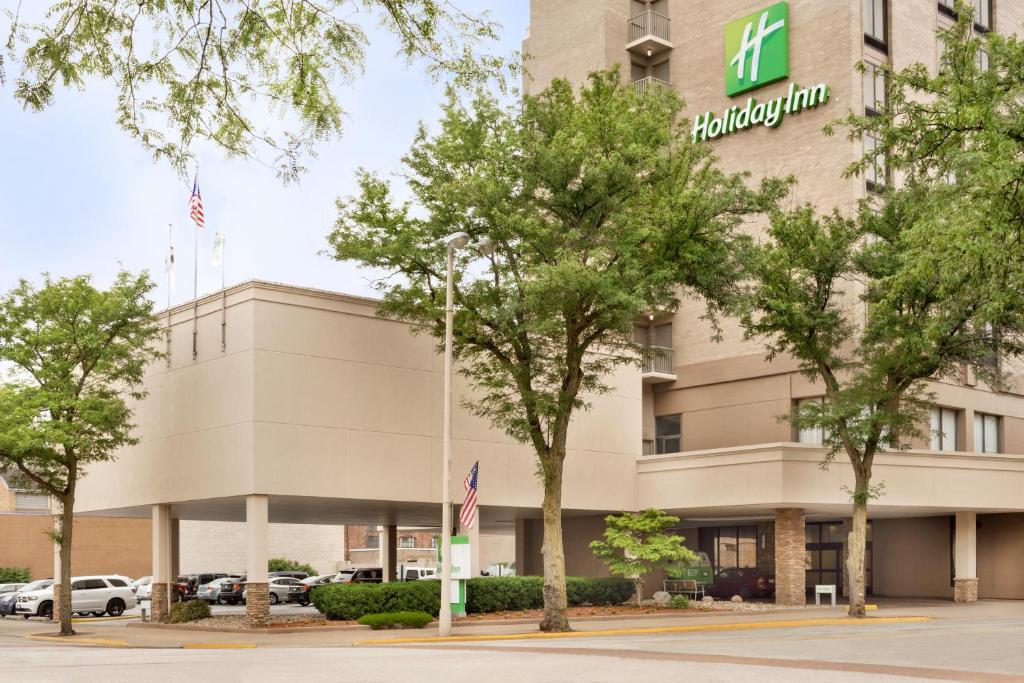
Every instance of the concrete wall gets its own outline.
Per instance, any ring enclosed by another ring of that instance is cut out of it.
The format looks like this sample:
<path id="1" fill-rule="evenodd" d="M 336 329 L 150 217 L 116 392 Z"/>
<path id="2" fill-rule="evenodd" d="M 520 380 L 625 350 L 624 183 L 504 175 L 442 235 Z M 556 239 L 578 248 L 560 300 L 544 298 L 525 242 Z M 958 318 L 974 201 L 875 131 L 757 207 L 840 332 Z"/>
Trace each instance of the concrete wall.
<path id="1" fill-rule="evenodd" d="M 873 564 L 873 587 L 875 595 L 890 597 L 931 597 L 952 598 L 953 592 L 950 570 L 950 518 L 946 516 L 894 519 L 873 519 L 872 524 Z"/>
<path id="2" fill-rule="evenodd" d="M 72 570 L 74 575 L 119 573 L 134 578 L 150 574 L 151 552 L 150 520 L 95 517 L 84 518 L 75 519 L 72 547 Z M 33 579 L 53 577 L 54 573 L 54 552 L 49 533 L 53 528 L 53 517 L 49 515 L 0 513 L 0 566 L 17 567 L 28 567 Z"/>
<path id="3" fill-rule="evenodd" d="M 180 570 L 185 573 L 212 570 L 244 573 L 247 553 L 245 523 L 181 520 L 180 525 Z M 331 525 L 270 523 L 268 534 L 269 557 L 288 559 L 312 565 L 321 574 L 333 573 L 344 564 L 344 527 Z"/>
<path id="4" fill-rule="evenodd" d="M 988 598 L 999 598 L 1024 599 L 1024 514 L 979 515 L 978 520 L 977 547 L 977 570 L 979 581 L 979 597 L 983 599 Z"/>

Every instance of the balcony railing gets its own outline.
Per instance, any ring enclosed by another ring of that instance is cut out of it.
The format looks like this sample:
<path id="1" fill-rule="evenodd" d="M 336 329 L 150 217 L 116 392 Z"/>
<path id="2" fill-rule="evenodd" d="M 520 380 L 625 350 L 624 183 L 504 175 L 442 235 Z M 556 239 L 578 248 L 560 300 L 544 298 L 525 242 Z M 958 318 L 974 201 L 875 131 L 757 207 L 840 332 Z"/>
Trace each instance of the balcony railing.
<path id="1" fill-rule="evenodd" d="M 633 85 L 638 95 L 642 95 L 654 88 L 665 87 L 670 87 L 670 83 L 653 76 L 649 76 L 633 82 Z"/>
<path id="2" fill-rule="evenodd" d="M 628 19 L 629 43 L 632 44 L 649 37 L 657 38 L 668 43 L 670 39 L 670 22 L 669 18 L 648 9 Z"/>
<path id="3" fill-rule="evenodd" d="M 653 373 L 671 375 L 675 374 L 674 367 L 673 348 L 652 346 L 647 348 L 647 352 L 644 359 L 642 372 L 645 374 Z"/>

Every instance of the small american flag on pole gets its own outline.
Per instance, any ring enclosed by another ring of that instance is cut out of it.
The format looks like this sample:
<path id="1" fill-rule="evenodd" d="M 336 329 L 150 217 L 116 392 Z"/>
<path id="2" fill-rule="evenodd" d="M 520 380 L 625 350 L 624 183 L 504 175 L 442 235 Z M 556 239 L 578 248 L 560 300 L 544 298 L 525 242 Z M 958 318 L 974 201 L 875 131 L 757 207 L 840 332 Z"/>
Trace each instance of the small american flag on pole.
<path id="1" fill-rule="evenodd" d="M 198 185 L 198 180 L 196 176 L 194 183 L 192 194 L 190 198 L 189 205 L 190 210 L 189 215 L 195 224 L 197 228 L 203 228 L 205 224 L 203 208 L 200 191 Z"/>
<path id="2" fill-rule="evenodd" d="M 476 515 L 478 469 L 479 463 L 476 461 L 464 482 L 464 487 L 466 491 L 466 497 L 460 511 L 459 520 L 461 525 L 471 529 L 475 523 Z"/>

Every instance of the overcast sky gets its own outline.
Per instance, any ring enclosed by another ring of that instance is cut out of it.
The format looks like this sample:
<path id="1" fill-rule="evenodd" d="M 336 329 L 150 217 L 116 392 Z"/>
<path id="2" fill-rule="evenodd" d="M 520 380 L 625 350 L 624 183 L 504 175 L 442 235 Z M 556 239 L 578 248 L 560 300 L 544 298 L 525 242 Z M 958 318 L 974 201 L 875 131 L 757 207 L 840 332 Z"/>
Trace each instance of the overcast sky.
<path id="1" fill-rule="evenodd" d="M 133 271 L 148 269 L 161 283 L 154 297 L 162 307 L 166 301 L 163 264 L 167 246 L 168 223 L 173 223 L 177 269 L 172 304 L 192 298 L 193 230 L 187 214 L 192 180 L 184 181 L 166 165 L 156 161 L 115 125 L 113 90 L 101 84 L 83 92 L 60 90 L 53 106 L 44 113 L 26 113 L 13 98 L 12 78 L 0 90 L 0 206 L 0 290 L 7 290 L 21 277 L 37 279 L 43 271 L 57 276 L 91 273 L 105 286 L 121 266 Z M 220 269 L 209 264 L 213 235 L 223 225 L 227 233 L 226 270 L 228 284 L 255 278 L 358 294 L 370 294 L 366 276 L 351 265 L 339 263 L 318 254 L 333 223 L 335 198 L 353 193 L 356 168 L 364 167 L 386 173 L 398 170 L 400 156 L 408 149 L 419 121 L 435 122 L 445 86 L 432 82 L 420 67 L 407 65 L 395 55 L 396 42 L 372 25 L 365 74 L 338 93 L 349 118 L 342 138 L 322 147 L 318 158 L 308 163 L 309 170 L 299 183 L 285 186 L 268 168 L 251 161 L 228 161 L 211 149 L 201 151 L 200 181 L 207 223 L 199 242 L 199 292 L 220 289 Z M 493 18 L 503 24 L 502 39 L 492 50 L 506 55 L 519 48 L 528 26 L 528 0 L 455 0 L 467 10 L 491 9 Z M 14 0 L 0 0 L 1 9 Z"/>

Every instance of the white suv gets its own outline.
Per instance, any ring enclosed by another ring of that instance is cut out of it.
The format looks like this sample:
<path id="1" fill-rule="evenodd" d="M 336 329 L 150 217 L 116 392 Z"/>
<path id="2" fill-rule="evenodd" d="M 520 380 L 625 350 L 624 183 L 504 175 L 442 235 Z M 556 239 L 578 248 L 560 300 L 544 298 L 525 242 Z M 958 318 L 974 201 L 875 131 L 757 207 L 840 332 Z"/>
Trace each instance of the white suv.
<path id="1" fill-rule="evenodd" d="M 77 614 L 99 616 L 106 614 L 119 617 L 125 610 L 136 607 L 136 599 L 128 578 L 114 575 L 100 576 L 73 577 L 71 582 L 72 590 L 72 611 Z M 23 615 L 26 620 L 32 616 L 52 618 L 53 610 L 53 586 L 42 589 L 23 593 L 18 598 L 16 613 Z"/>

